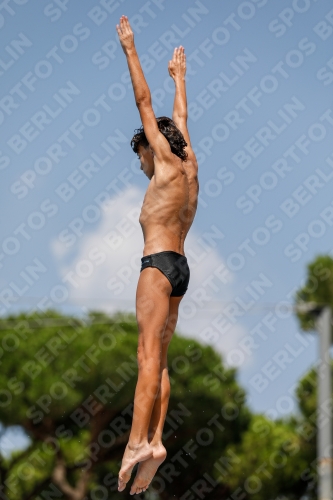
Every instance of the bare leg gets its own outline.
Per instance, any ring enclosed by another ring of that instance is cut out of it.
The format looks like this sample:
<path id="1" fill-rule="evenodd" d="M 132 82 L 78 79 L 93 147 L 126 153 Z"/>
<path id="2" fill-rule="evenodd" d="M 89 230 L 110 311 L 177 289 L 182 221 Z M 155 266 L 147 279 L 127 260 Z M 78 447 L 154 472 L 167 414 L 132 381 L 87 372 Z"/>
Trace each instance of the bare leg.
<path id="1" fill-rule="evenodd" d="M 149 429 L 149 435 L 151 444 L 161 443 L 164 424 L 167 412 L 170 394 L 170 384 L 169 380 L 167 358 L 168 348 L 177 324 L 178 316 L 178 307 L 183 297 L 170 297 L 169 304 L 169 315 L 163 338 L 162 349 L 161 378 L 161 388 L 156 399 L 151 418 Z"/>
<path id="2" fill-rule="evenodd" d="M 162 352 L 161 375 L 161 383 L 160 390 L 156 398 L 150 421 L 149 432 L 149 437 L 150 445 L 153 450 L 153 456 L 140 463 L 135 480 L 132 485 L 130 493 L 133 494 L 138 493 L 147 489 L 155 474 L 158 468 L 165 459 L 167 454 L 165 448 L 162 443 L 162 434 L 168 406 L 170 394 L 170 386 L 167 363 L 167 355 L 168 347 L 175 329 L 178 317 L 178 308 L 182 297 L 170 297 L 169 316 L 163 339 Z"/>
<path id="3" fill-rule="evenodd" d="M 141 272 L 137 288 L 136 305 L 136 312 L 139 332 L 138 349 L 138 380 L 135 393 L 133 418 L 131 431 L 119 474 L 118 491 L 124 490 L 136 463 L 146 460 L 153 456 L 153 449 L 148 440 L 148 430 L 156 398 L 160 388 L 162 355 L 162 341 L 169 314 L 169 298 L 171 291 L 171 285 L 167 278 L 156 268 L 147 268 Z"/>

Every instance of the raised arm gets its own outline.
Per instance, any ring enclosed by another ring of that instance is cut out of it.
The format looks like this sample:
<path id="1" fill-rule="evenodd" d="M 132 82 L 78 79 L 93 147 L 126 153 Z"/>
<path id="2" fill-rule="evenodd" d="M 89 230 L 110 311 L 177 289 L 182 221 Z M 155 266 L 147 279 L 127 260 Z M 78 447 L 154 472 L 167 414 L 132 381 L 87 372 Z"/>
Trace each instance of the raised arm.
<path id="1" fill-rule="evenodd" d="M 166 160 L 172 155 L 169 143 L 159 131 L 155 115 L 152 107 L 151 94 L 143 72 L 135 46 L 134 41 L 134 35 L 127 17 L 123 15 L 120 19 L 120 24 L 116 26 L 120 41 L 122 47 L 126 57 L 131 78 L 134 93 L 135 101 L 139 111 L 145 134 L 149 144 L 154 152 L 155 156 L 161 160 Z"/>
<path id="2" fill-rule="evenodd" d="M 186 151 L 190 160 L 196 159 L 192 148 L 187 126 L 188 113 L 187 108 L 186 83 L 185 79 L 186 69 L 186 58 L 183 46 L 181 46 L 174 49 L 173 57 L 168 66 L 169 74 L 173 78 L 175 85 L 175 92 L 173 112 L 172 119 L 183 135 L 188 145 Z"/>

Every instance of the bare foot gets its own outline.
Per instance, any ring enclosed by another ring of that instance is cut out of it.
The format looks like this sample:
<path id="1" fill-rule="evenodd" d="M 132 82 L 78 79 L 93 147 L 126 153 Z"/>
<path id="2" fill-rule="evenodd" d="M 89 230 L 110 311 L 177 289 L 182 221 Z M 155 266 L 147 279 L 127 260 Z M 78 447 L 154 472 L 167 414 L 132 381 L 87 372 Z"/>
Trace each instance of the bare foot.
<path id="1" fill-rule="evenodd" d="M 151 482 L 158 468 L 165 459 L 167 455 L 166 449 L 161 443 L 153 447 L 153 456 L 144 461 L 139 464 L 138 470 L 130 491 L 130 495 L 138 494 L 146 490 Z"/>
<path id="2" fill-rule="evenodd" d="M 122 491 L 125 489 L 126 485 L 130 478 L 133 469 L 136 464 L 140 462 L 144 461 L 152 457 L 153 453 L 153 448 L 147 443 L 142 445 L 132 446 L 129 444 L 127 444 L 123 458 L 121 468 L 119 472 L 118 479 L 118 491 Z"/>

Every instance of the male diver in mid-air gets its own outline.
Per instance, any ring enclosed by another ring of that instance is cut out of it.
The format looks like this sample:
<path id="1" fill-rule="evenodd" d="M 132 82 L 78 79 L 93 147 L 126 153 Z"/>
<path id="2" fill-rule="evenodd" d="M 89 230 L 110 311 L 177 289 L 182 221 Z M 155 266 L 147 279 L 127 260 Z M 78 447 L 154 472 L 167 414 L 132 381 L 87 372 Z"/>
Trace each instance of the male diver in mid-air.
<path id="1" fill-rule="evenodd" d="M 197 161 L 191 145 L 187 125 L 187 105 L 185 81 L 186 61 L 183 47 L 176 48 L 168 67 L 169 73 L 175 84 L 175 95 L 172 119 L 165 117 L 156 118 L 153 111 L 150 91 L 144 76 L 135 46 L 133 32 L 127 17 L 122 15 L 116 28 L 126 57 L 132 82 L 136 104 L 140 114 L 142 126 L 132 138 L 131 145 L 140 160 L 141 168 L 150 181 L 145 195 L 139 220 L 144 235 L 144 246 L 141 270 L 136 293 L 136 315 L 139 333 L 138 344 L 138 378 L 135 394 L 132 426 L 119 474 L 118 490 L 123 492 L 135 465 L 139 463 L 138 470 L 130 491 L 132 495 L 141 493 L 147 489 L 159 466 L 166 459 L 166 451 L 162 443 L 162 433 L 170 395 L 170 387 L 167 363 L 167 350 L 177 322 L 179 305 L 188 287 L 190 272 L 184 252 L 184 241 L 193 221 L 196 211 L 198 194 Z"/>

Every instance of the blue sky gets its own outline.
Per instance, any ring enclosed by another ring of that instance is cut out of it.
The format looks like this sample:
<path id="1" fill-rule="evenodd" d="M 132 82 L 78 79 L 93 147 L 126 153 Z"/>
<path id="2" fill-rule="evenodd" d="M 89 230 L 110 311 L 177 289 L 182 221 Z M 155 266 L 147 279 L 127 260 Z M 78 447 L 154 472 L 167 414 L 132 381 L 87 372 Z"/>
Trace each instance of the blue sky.
<path id="1" fill-rule="evenodd" d="M 196 218 L 184 247 L 191 266 L 191 284 L 180 309 L 179 332 L 216 346 L 227 364 L 238 367 L 239 382 L 247 389 L 251 409 L 276 417 L 297 411 L 293 401 L 293 386 L 317 359 L 317 340 L 314 334 L 302 336 L 292 312 L 284 304 L 292 304 L 294 293 L 306 276 L 306 264 L 319 254 L 332 252 L 333 116 L 333 12 L 330 0 L 184 1 L 64 1 L 34 3 L 30 0 L 21 4 L 11 1 L 0 12 L 2 47 L 0 53 L 1 88 L 0 111 L 1 142 L 0 148 L 1 206 L 0 291 L 2 316 L 16 310 L 52 307 L 78 314 L 92 308 L 113 312 L 118 309 L 133 311 L 143 241 L 137 219 L 147 182 L 128 143 L 140 122 L 127 73 L 127 66 L 114 28 L 123 13 L 132 21 L 136 45 L 150 86 L 156 115 L 172 115 L 173 87 L 166 67 L 175 45 L 184 45 L 190 67 L 188 73 L 189 130 L 199 161 L 200 201 Z"/>

